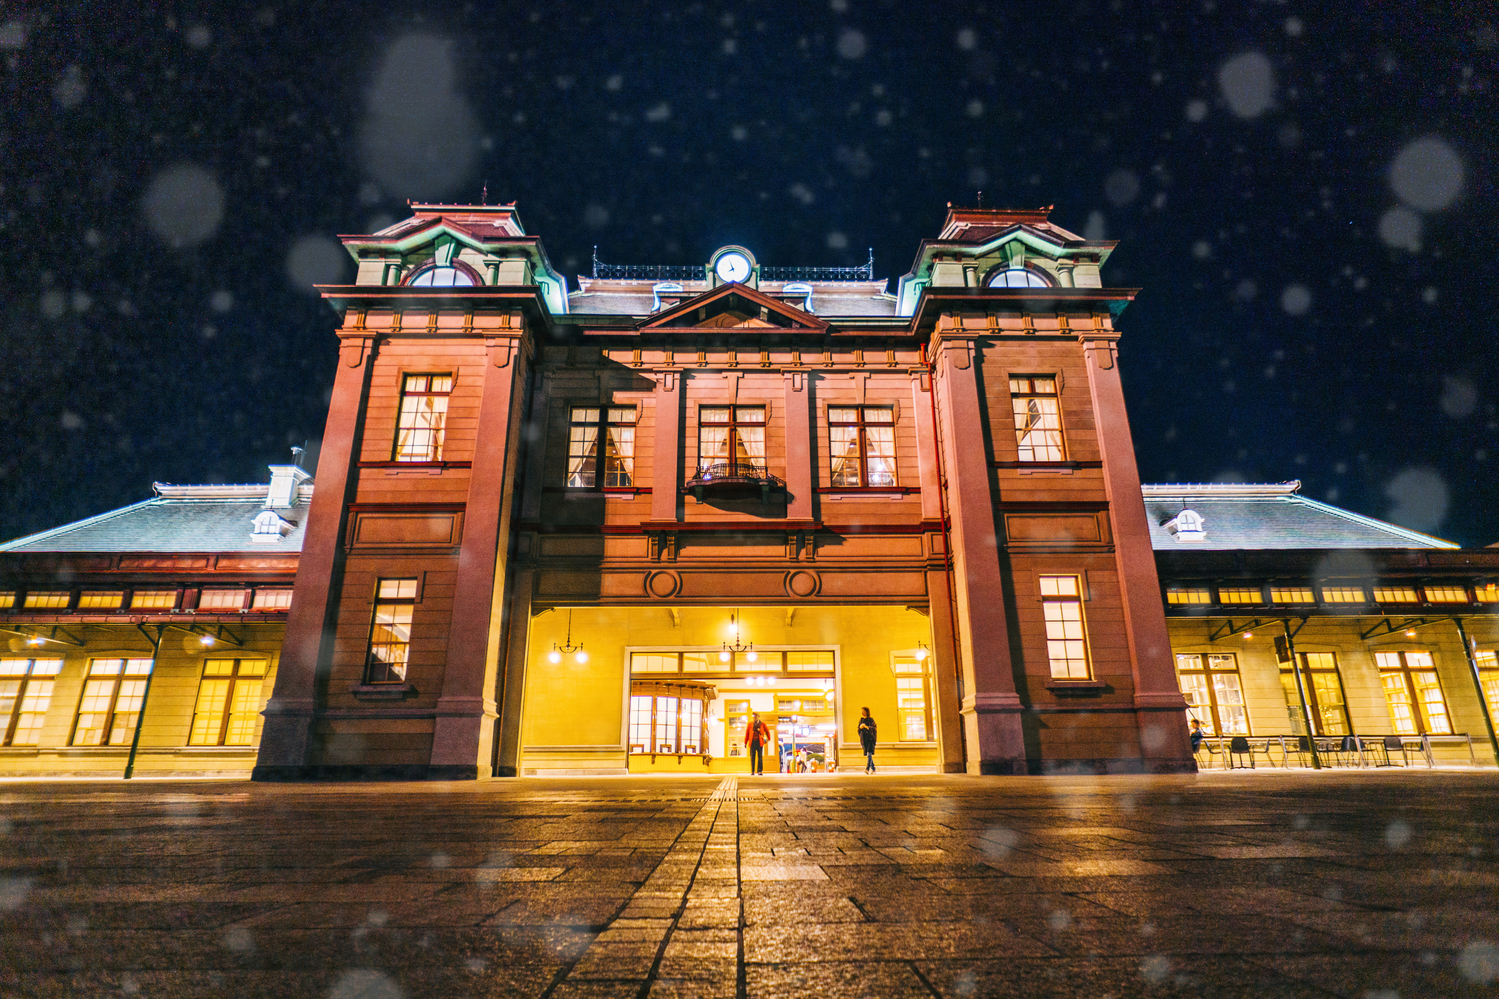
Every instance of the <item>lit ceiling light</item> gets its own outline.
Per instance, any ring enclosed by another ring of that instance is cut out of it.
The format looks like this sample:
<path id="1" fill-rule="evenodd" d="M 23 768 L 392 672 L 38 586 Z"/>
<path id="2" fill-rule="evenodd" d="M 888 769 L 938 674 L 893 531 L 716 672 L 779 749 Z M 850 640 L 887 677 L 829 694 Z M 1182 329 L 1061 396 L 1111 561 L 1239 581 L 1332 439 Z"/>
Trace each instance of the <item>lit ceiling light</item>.
<path id="1" fill-rule="evenodd" d="M 929 650 L 925 643 L 920 643 L 917 651 L 915 657 L 919 662 L 923 662 L 928 658 Z"/>
<path id="2" fill-rule="evenodd" d="M 1408 637 L 1414 637 L 1416 633 L 1414 629 L 1407 629 L 1404 634 Z"/>
<path id="3" fill-rule="evenodd" d="M 1242 637 L 1246 640 L 1253 639 L 1253 632 L 1245 632 Z"/>
<path id="4" fill-rule="evenodd" d="M 209 647 L 213 645 L 215 641 L 214 636 L 205 634 L 205 635 L 200 636 L 200 643 L 202 646 Z"/>

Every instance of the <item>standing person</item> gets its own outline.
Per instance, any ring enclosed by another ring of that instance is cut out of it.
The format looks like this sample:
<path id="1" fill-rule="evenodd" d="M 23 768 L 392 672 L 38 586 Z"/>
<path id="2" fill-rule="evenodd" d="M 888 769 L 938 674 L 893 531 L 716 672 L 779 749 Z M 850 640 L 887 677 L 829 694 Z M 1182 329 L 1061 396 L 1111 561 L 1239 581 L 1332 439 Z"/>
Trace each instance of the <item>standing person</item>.
<path id="1" fill-rule="evenodd" d="M 875 773 L 875 767 L 873 759 L 877 737 L 877 726 L 871 715 L 869 707 L 863 707 L 862 716 L 859 720 L 857 730 L 863 752 L 866 757 L 866 773 Z"/>
<path id="2" fill-rule="evenodd" d="M 757 713 L 753 713 L 745 734 L 745 744 L 749 747 L 751 772 L 754 775 L 763 775 L 764 759 L 764 748 L 770 737 L 768 728 Z"/>

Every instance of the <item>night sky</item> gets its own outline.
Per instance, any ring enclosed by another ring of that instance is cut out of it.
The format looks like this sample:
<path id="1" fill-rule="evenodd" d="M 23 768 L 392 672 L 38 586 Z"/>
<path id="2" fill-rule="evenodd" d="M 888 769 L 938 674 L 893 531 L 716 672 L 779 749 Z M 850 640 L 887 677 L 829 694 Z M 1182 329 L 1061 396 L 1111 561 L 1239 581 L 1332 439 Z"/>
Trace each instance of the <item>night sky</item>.
<path id="1" fill-rule="evenodd" d="M 919 239 L 938 234 L 947 204 L 1054 208 L 1053 220 L 1091 238 L 1121 239 L 1103 283 L 1145 289 L 1123 317 L 1122 365 L 1143 481 L 1302 481 L 1304 494 L 1476 546 L 1499 542 L 1499 373 L 1495 78 L 1499 31 L 1494 6 L 1475 3 L 927 4 L 812 0 L 795 4 L 324 4 L 204 5 L 200 18 L 121 12 L 106 4 L 0 10 L 0 536 L 10 538 L 149 497 L 151 482 L 265 481 L 265 465 L 321 434 L 335 364 L 334 315 L 309 285 L 348 279 L 353 267 L 332 236 L 373 231 L 404 216 L 406 199 L 512 201 L 572 285 L 598 255 L 610 263 L 698 263 L 723 243 L 743 243 L 770 265 L 860 265 L 872 245 L 877 275 L 895 279 L 910 267 Z"/>

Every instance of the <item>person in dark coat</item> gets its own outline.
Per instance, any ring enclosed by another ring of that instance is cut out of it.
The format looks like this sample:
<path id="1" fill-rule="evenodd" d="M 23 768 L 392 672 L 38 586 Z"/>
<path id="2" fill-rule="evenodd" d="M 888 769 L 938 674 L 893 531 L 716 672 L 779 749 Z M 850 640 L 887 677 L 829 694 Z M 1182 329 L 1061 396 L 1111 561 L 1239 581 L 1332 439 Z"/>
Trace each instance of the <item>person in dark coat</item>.
<path id="1" fill-rule="evenodd" d="M 863 707 L 862 716 L 859 720 L 857 730 L 863 753 L 866 757 L 866 773 L 875 773 L 875 767 L 873 757 L 877 739 L 877 726 L 871 715 L 869 707 Z"/>
<path id="2" fill-rule="evenodd" d="M 1195 754 L 1199 749 L 1204 738 L 1204 733 L 1200 721 L 1193 717 L 1190 721 L 1190 736 L 1192 752 Z"/>

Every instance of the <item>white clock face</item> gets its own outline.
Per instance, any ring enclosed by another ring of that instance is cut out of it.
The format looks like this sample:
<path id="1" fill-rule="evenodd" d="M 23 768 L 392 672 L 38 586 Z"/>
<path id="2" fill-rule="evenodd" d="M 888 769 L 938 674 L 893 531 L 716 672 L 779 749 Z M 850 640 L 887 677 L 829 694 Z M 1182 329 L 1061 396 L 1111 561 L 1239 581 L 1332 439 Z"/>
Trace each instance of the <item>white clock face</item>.
<path id="1" fill-rule="evenodd" d="M 728 253 L 718 258 L 715 267 L 716 274 L 723 282 L 744 282 L 750 274 L 751 268 L 750 261 L 741 253 Z"/>

